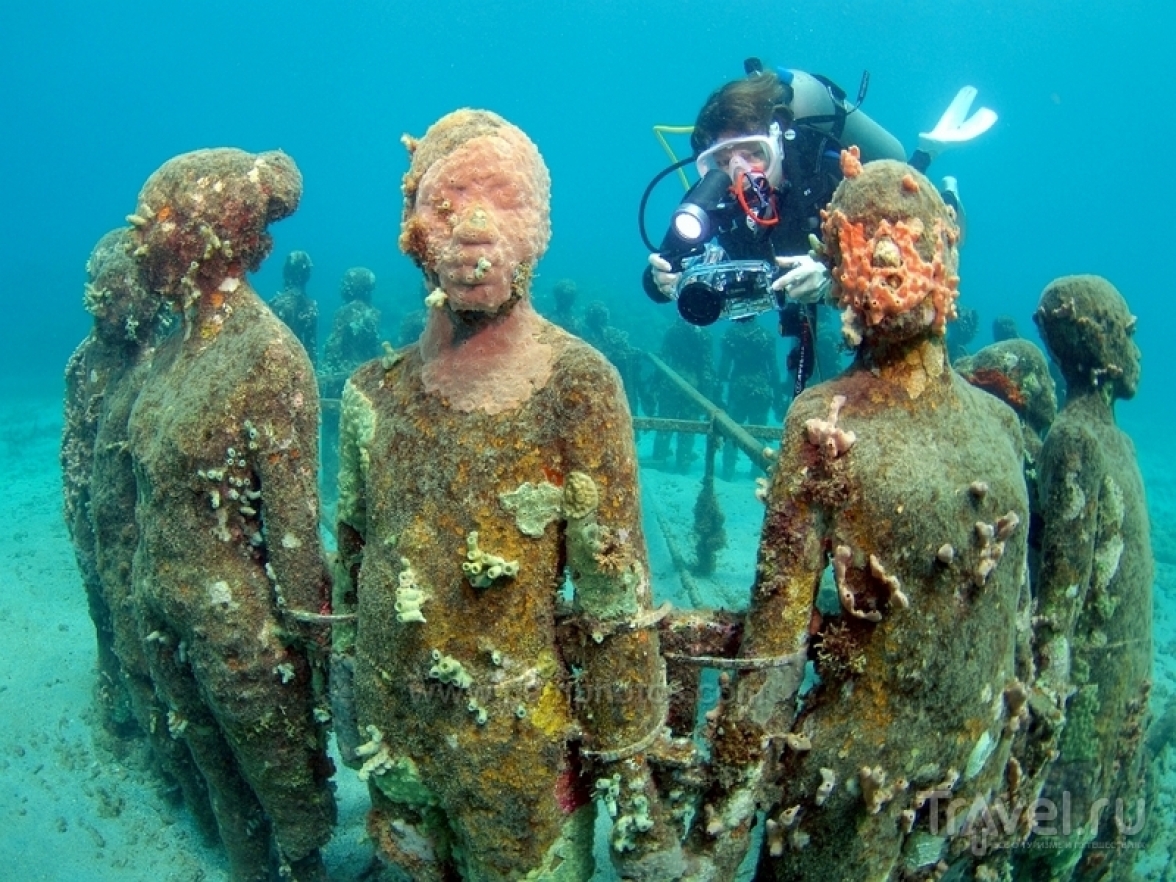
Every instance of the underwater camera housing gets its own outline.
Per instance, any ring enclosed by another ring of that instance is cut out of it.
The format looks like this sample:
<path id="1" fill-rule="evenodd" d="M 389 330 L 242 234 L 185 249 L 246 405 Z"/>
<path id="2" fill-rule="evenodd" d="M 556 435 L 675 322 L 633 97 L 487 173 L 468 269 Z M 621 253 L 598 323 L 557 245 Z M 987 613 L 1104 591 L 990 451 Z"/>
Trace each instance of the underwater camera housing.
<path id="1" fill-rule="evenodd" d="M 720 318 L 741 319 L 782 307 L 782 303 L 770 287 L 778 270 L 769 258 L 770 248 L 757 247 L 757 237 L 766 245 L 766 238 L 761 235 L 749 236 L 751 222 L 732 191 L 732 179 L 723 170 L 712 170 L 703 176 L 686 194 L 674 211 L 669 228 L 657 251 L 680 276 L 672 295 L 666 297 L 646 275 L 646 293 L 657 302 L 676 300 L 680 314 L 685 321 L 698 326 L 708 326 Z M 748 240 L 747 252 L 735 260 L 712 239 L 722 234 L 730 241 Z"/>
<path id="2" fill-rule="evenodd" d="M 698 326 L 707 326 L 722 318 L 735 320 L 751 317 L 781 307 L 779 296 L 770 288 L 775 274 L 774 264 L 764 260 L 727 260 L 725 252 L 717 246 L 708 245 L 703 254 L 682 260 L 683 271 L 674 292 L 680 316 L 689 323 Z"/>

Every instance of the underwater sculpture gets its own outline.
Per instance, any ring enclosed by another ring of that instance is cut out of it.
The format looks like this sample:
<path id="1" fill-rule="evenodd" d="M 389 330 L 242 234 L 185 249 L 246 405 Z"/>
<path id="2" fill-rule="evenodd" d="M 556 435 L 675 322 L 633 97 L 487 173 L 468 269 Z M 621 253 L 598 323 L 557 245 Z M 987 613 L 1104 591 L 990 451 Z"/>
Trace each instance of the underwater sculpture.
<path id="1" fill-rule="evenodd" d="M 714 346 L 709 330 L 680 320 L 674 320 L 667 326 L 659 348 L 659 355 L 669 367 L 705 396 L 712 396 L 715 391 L 716 379 L 713 352 Z M 669 420 L 703 420 L 703 410 L 661 371 L 657 371 L 638 388 L 644 397 L 645 410 L 647 414 Z M 699 455 L 695 452 L 695 433 L 659 430 L 655 436 L 653 455 L 654 460 L 668 462 L 673 451 L 673 467 L 684 474 Z"/>
<path id="2" fill-rule="evenodd" d="M 973 862 L 971 830 L 951 804 L 1001 792 L 1018 708 L 1005 695 L 1015 678 L 1016 616 L 1027 592 L 1024 525 L 1028 512 L 1017 418 L 1007 406 L 963 381 L 949 366 L 943 330 L 955 313 L 958 232 L 952 214 L 928 180 L 901 162 L 882 160 L 861 166 L 853 150 L 842 154 L 845 175 L 824 218 L 824 248 L 847 341 L 857 350 L 854 363 L 839 376 L 804 391 L 790 407 L 770 488 L 740 658 L 743 667 L 709 721 L 714 789 L 706 795 L 688 845 L 707 869 L 699 878 L 730 879 L 747 848 L 757 805 L 767 809 L 757 880 L 929 878 L 956 863 Z M 834 582 L 822 591 L 822 577 L 831 566 Z M 818 679 L 805 678 L 809 661 Z"/>
<path id="3" fill-rule="evenodd" d="M 1135 396 L 1140 378 L 1140 352 L 1132 338 L 1136 321 L 1120 293 L 1106 280 L 1095 275 L 1057 278 L 1043 292 L 1033 320 L 1067 384 L 1067 401 L 1053 423 L 1042 450 L 1039 476 L 1044 528 L 1034 641 L 1039 690 L 1065 709 L 1065 726 L 1041 796 L 1067 806 L 1071 830 L 1036 837 L 1038 847 L 1018 855 L 1018 869 L 1024 878 L 1075 879 L 1131 879 L 1135 851 L 1121 846 L 1142 832 L 1147 773 L 1143 740 L 1151 681 L 1153 561 L 1144 488 L 1132 441 L 1115 423 L 1114 402 Z M 1107 800 L 1093 824 L 1090 819 L 1100 799 Z"/>
<path id="4" fill-rule="evenodd" d="M 296 250 L 287 255 L 283 268 L 283 289 L 268 303 L 274 314 L 288 326 L 303 346 L 312 364 L 317 362 L 317 341 L 318 307 L 316 302 L 306 291 L 314 267 L 310 257 L 305 251 Z"/>
<path id="5" fill-rule="evenodd" d="M 153 680 L 169 711 L 157 724 L 187 745 L 207 785 L 235 882 L 269 879 L 273 868 L 294 881 L 325 879 L 319 849 L 329 839 L 335 815 L 324 729 L 325 709 L 316 706 L 326 634 L 314 621 L 329 603 L 329 586 L 318 535 L 317 446 L 318 399 L 313 370 L 303 348 L 250 287 L 244 275 L 256 270 L 273 245 L 266 227 L 294 212 L 301 194 L 301 175 L 286 154 L 219 149 L 186 153 L 167 162 L 147 180 L 132 216 L 134 254 L 146 284 L 182 316 L 182 326 L 159 346 L 129 418 L 129 445 L 138 487 L 138 545 L 133 562 L 133 587 L 142 641 Z"/>
<path id="6" fill-rule="evenodd" d="M 590 879 L 595 792 L 613 817 L 611 842 L 614 864 L 625 879 L 671 880 L 682 874 L 681 849 L 644 757 L 662 736 L 666 708 L 664 673 L 650 600 L 631 422 L 618 374 L 599 353 L 539 315 L 529 301 L 532 272 L 550 237 L 548 172 L 534 144 L 516 127 L 487 111 L 461 110 L 441 118 L 420 141 L 412 140 L 400 247 L 421 266 L 432 289 L 427 327 L 417 344 L 364 365 L 348 381 L 342 400 L 336 613 L 358 612 L 355 628 L 335 627 L 335 650 L 354 667 L 354 736 L 350 760 L 367 780 L 373 803 L 367 828 L 384 863 L 415 880 Z M 345 675 L 332 681 L 337 730 L 343 728 L 352 700 Z"/>
<path id="7" fill-rule="evenodd" d="M 146 738 L 156 767 L 168 786 L 178 786 L 203 835 L 217 837 L 207 790 L 184 742 L 173 739 L 165 726 L 168 708 L 156 695 L 133 611 L 131 569 L 138 538 L 135 516 L 137 489 L 127 443 L 127 421 L 146 371 L 150 370 L 152 347 L 165 333 L 165 304 L 142 283 L 129 249 L 133 246 L 130 231 L 124 228 L 107 233 L 96 245 L 87 264 L 86 308 L 95 316 L 95 328 L 75 353 L 67 370 L 66 417 L 63 450 L 67 489 L 65 510 L 98 633 L 99 708 L 111 711 L 115 732 Z"/>
<path id="8" fill-rule="evenodd" d="M 603 301 L 593 300 L 585 308 L 580 332 L 574 332 L 567 326 L 560 325 L 580 337 L 603 354 L 619 373 L 629 402 L 631 413 L 635 415 L 638 411 L 641 387 L 641 353 L 631 344 L 628 332 L 610 323 L 610 313 Z"/>
<path id="9" fill-rule="evenodd" d="M 575 281 L 568 278 L 557 280 L 552 289 L 553 309 L 549 317 L 551 321 L 573 335 L 583 338 L 583 328 L 581 319 L 574 309 L 578 293 L 578 287 Z"/>
<path id="10" fill-rule="evenodd" d="M 120 660 L 115 652 L 115 617 L 121 598 L 110 598 L 101 573 L 96 530 L 103 526 L 93 519 L 94 469 L 98 435 L 107 419 L 108 398 L 126 381 L 152 343 L 158 331 L 161 306 L 157 297 L 139 282 L 136 265 L 126 252 L 130 237 L 125 228 L 106 233 L 95 246 L 88 261 L 84 304 L 94 318 L 94 327 L 72 355 L 66 368 L 63 431 L 60 458 L 62 465 L 65 520 L 86 593 L 90 616 L 95 626 L 97 645 L 97 697 L 104 725 L 116 733 L 133 734 L 135 727 Z M 133 517 L 124 512 L 118 522 L 133 528 Z"/>
<path id="11" fill-rule="evenodd" d="M 334 316 L 332 328 L 324 347 L 321 369 L 321 386 L 324 397 L 337 398 L 349 374 L 361 364 L 379 355 L 381 351 L 380 328 L 381 312 L 371 304 L 376 285 L 376 275 L 367 267 L 353 267 L 346 271 L 340 281 L 339 293 L 343 303 Z"/>

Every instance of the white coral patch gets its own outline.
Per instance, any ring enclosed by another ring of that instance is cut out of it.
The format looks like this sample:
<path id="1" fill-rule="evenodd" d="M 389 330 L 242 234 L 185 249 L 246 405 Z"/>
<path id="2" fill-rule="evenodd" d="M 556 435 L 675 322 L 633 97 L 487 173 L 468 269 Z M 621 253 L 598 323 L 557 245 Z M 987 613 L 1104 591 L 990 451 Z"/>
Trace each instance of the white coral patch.
<path id="1" fill-rule="evenodd" d="M 230 587 L 226 581 L 221 580 L 211 583 L 208 587 L 208 596 L 210 605 L 225 607 L 229 607 L 233 604 L 232 597 L 232 593 Z"/>

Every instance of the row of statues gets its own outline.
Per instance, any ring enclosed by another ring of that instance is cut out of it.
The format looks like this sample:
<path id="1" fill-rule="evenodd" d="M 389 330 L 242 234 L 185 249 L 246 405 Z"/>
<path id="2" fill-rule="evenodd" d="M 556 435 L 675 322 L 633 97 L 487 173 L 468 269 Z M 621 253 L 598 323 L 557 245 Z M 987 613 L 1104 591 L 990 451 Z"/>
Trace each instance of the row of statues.
<path id="1" fill-rule="evenodd" d="M 549 173 L 535 145 L 516 127 L 486 110 L 451 112 L 409 145 L 400 247 L 423 270 L 428 319 L 417 343 L 370 360 L 348 376 L 340 407 L 336 551 L 328 556 L 319 538 L 318 451 L 319 391 L 307 353 L 247 281 L 272 247 L 267 227 L 296 210 L 302 179 L 288 155 L 216 148 L 177 156 L 148 178 L 127 226 L 104 237 L 89 260 L 86 299 L 95 327 L 68 364 L 64 446 L 65 512 L 98 636 L 100 693 L 113 723 L 143 733 L 161 774 L 178 788 L 197 823 L 224 845 L 234 882 L 327 879 L 321 852 L 336 823 L 328 732 L 371 793 L 366 831 L 388 880 L 589 880 L 597 811 L 608 814 L 608 850 L 617 876 L 630 880 L 731 880 L 750 859 L 757 879 L 1130 878 L 1130 855 L 1099 847 L 1139 833 L 1115 804 L 1141 795 L 1150 656 L 1151 562 L 1143 490 L 1129 440 L 1114 426 L 1114 400 L 1132 396 L 1140 373 L 1127 304 L 1103 279 L 1060 279 L 1043 294 L 1035 319 L 1067 385 L 1067 403 L 1031 460 L 1024 439 L 1040 429 L 950 367 L 943 335 L 957 308 L 957 225 L 933 186 L 901 162 L 852 163 L 825 216 L 824 248 L 854 365 L 792 402 L 771 480 L 747 615 L 654 607 L 629 404 L 618 371 L 595 349 L 540 315 L 530 304 L 531 276 L 550 239 Z M 1035 811 L 1064 794 L 1081 822 L 1051 835 Z M 1031 375 L 1001 362 L 1007 401 L 1024 401 Z M 1033 838 L 1056 848 L 1009 851 Z"/>
<path id="2" fill-rule="evenodd" d="M 283 268 L 283 289 L 267 303 L 272 312 L 289 327 L 304 349 L 318 373 L 320 391 L 325 392 L 324 397 L 337 397 L 347 377 L 356 367 L 381 353 L 381 312 L 372 303 L 377 281 L 374 272 L 365 267 L 352 267 L 345 272 L 340 282 L 339 295 L 343 302 L 334 317 L 331 331 L 324 345 L 321 360 L 318 356 L 318 304 L 307 291 L 313 267 L 310 255 L 303 251 L 293 251 L 287 256 Z"/>

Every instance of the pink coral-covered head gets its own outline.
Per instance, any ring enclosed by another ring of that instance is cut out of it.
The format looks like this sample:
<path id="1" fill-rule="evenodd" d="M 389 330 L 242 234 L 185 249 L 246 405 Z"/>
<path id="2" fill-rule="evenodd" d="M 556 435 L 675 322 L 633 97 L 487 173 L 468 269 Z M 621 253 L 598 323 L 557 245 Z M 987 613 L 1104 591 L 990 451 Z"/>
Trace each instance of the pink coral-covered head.
<path id="1" fill-rule="evenodd" d="M 928 333 L 942 336 L 947 322 L 955 318 L 958 293 L 957 254 L 958 229 L 952 212 L 929 181 L 904 163 L 886 159 L 864 164 L 857 173 L 841 182 L 825 214 L 822 232 L 834 283 L 831 295 L 843 310 L 843 329 L 849 342 L 855 346 L 863 341 L 896 342 Z"/>
<path id="2" fill-rule="evenodd" d="M 168 299 L 185 306 L 203 292 L 214 291 L 228 279 L 239 279 L 247 272 L 255 271 L 273 247 L 267 226 L 294 213 L 302 192 L 302 177 L 292 159 L 280 151 L 253 154 L 232 147 L 194 151 L 172 158 L 151 175 L 141 190 L 135 214 L 128 217 L 133 226 L 134 252 L 146 282 Z"/>
<path id="3" fill-rule="evenodd" d="M 411 165 L 403 180 L 404 206 L 400 246 L 428 275 L 430 284 L 443 289 L 451 310 L 492 313 L 528 293 L 532 269 L 550 242 L 550 175 L 537 148 L 521 130 L 489 111 L 462 109 L 441 118 L 419 141 L 405 140 L 412 154 Z"/>

